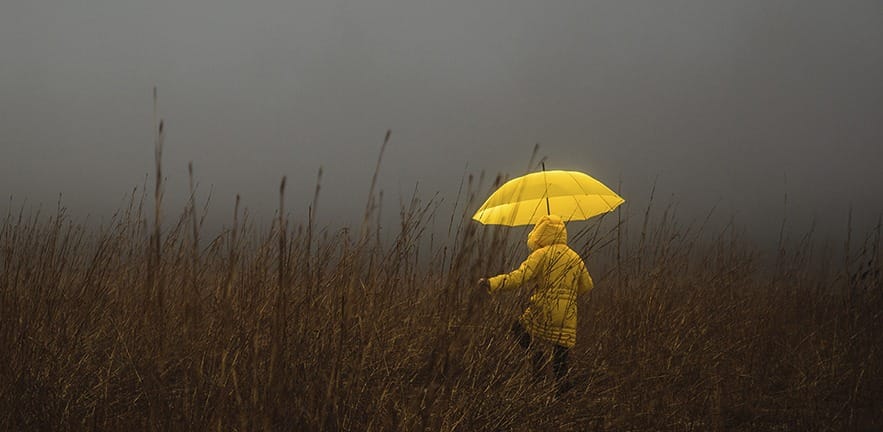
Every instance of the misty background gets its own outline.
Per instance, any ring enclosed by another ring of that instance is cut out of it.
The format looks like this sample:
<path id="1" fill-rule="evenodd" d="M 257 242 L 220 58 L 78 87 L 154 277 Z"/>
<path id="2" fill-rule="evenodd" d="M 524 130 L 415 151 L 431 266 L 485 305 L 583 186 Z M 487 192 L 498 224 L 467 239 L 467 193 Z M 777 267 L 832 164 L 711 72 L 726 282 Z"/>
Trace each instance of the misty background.
<path id="1" fill-rule="evenodd" d="M 319 225 L 359 224 L 385 130 L 393 130 L 380 173 L 384 212 L 394 222 L 400 199 L 407 201 L 418 184 L 421 199 L 440 198 L 442 215 L 449 216 L 464 173 L 487 172 L 484 193 L 498 172 L 512 177 L 525 173 L 535 143 L 550 169 L 575 169 L 589 173 L 625 197 L 630 214 L 641 215 L 655 183 L 657 208 L 677 202 L 680 223 L 702 220 L 714 206 L 722 222 L 732 218 L 759 242 L 774 241 L 785 214 L 789 230 L 801 235 L 814 219 L 819 235 L 837 239 L 845 234 L 849 208 L 857 228 L 871 229 L 883 208 L 883 1 L 490 1 L 320 0 L 284 1 L 174 0 L 130 1 L 110 0 L 42 1 L 11 0 L 0 6 L 0 210 L 54 208 L 59 195 L 72 216 L 103 221 L 124 204 L 132 189 L 153 182 L 152 87 L 159 88 L 159 114 L 165 121 L 166 210 L 177 215 L 188 199 L 187 163 L 193 160 L 201 201 L 213 190 L 208 230 L 230 223 L 236 193 L 257 221 L 269 221 L 276 207 L 279 179 L 288 176 L 287 207 L 295 223 L 305 221 L 320 165 L 324 171 L 318 210 Z"/>

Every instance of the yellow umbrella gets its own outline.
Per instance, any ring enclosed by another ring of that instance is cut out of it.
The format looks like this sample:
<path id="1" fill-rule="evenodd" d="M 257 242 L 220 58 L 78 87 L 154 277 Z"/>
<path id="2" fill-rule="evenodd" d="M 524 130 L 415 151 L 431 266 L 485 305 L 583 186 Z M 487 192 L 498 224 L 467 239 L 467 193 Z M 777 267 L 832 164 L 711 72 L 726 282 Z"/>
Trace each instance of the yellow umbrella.
<path id="1" fill-rule="evenodd" d="M 561 216 L 564 221 L 584 220 L 600 214 L 612 211 L 625 200 L 599 181 L 584 173 L 576 171 L 564 171 L 556 170 L 533 173 L 510 180 L 493 193 L 475 214 L 473 219 L 484 224 L 497 224 L 514 226 L 535 224 L 544 214 L 555 214 Z"/>

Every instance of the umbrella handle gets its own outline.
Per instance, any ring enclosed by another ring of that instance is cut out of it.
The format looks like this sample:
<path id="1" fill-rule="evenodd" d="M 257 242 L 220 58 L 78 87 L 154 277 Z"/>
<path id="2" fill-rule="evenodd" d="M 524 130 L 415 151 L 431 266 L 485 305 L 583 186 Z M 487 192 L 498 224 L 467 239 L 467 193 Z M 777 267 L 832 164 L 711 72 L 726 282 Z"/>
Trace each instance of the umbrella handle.
<path id="1" fill-rule="evenodd" d="M 550 203 L 548 193 L 548 183 L 546 180 L 545 171 L 545 165 L 544 161 L 541 161 L 541 164 L 544 175 L 544 182 L 546 190 L 545 197 L 546 201 L 547 215 L 551 215 L 550 207 Z"/>

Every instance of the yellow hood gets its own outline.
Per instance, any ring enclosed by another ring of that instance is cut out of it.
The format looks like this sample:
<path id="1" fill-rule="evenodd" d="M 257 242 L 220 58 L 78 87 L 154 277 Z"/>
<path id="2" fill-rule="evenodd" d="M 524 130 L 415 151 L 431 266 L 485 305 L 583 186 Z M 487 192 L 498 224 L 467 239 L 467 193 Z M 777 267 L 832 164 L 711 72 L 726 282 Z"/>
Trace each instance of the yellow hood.
<path id="1" fill-rule="evenodd" d="M 531 232 L 529 233 L 527 243 L 531 251 L 532 251 L 555 244 L 567 244 L 567 233 L 565 225 L 561 217 L 554 215 L 548 215 L 542 217 L 537 223 Z"/>

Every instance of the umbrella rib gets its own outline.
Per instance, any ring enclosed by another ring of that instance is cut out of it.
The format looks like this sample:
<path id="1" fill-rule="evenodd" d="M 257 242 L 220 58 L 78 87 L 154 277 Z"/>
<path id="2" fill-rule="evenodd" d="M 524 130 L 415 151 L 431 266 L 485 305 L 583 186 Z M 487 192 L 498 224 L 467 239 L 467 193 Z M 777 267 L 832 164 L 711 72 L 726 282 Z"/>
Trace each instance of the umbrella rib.
<path id="1" fill-rule="evenodd" d="M 588 192 L 584 189 L 580 183 L 572 173 L 568 171 L 568 174 L 574 182 L 580 189 L 584 195 L 589 196 Z M 590 217 L 586 211 L 582 207 L 579 201 L 575 199 L 574 201 L 582 214 L 586 218 Z M 606 200 L 604 204 L 607 204 Z M 608 206 L 609 208 L 609 203 Z"/>
<path id="2" fill-rule="evenodd" d="M 577 180 L 571 172 L 568 172 L 568 174 L 574 181 L 577 185 L 583 192 L 586 196 L 590 195 L 582 186 Z M 609 202 L 605 199 L 603 194 L 596 194 L 605 204 L 608 208 L 612 210 L 613 207 L 609 204 Z M 577 206 L 579 206 L 579 204 L 577 201 Z M 582 210 L 581 205 L 580 208 Z"/>

